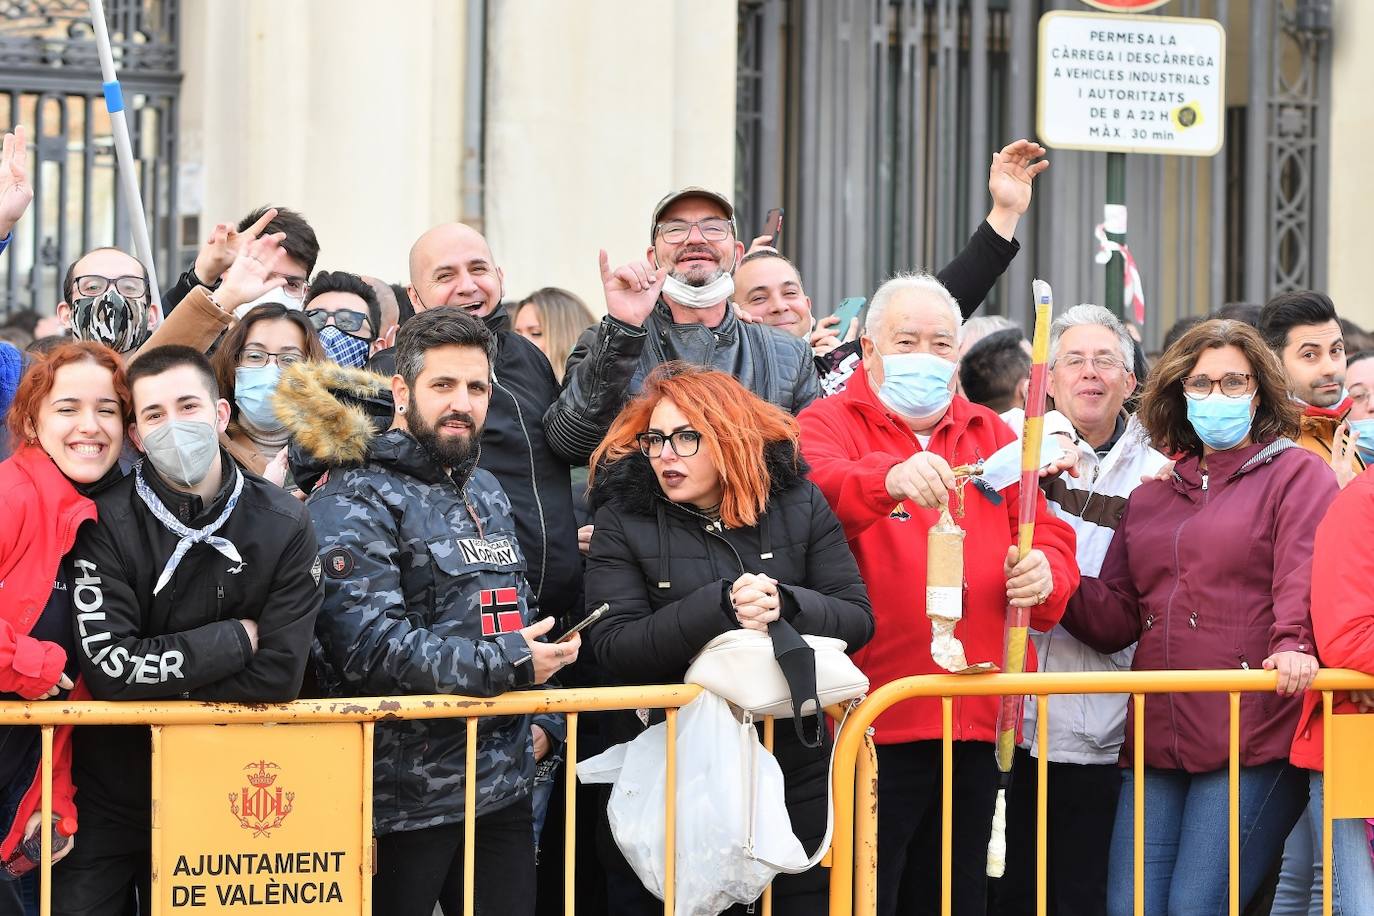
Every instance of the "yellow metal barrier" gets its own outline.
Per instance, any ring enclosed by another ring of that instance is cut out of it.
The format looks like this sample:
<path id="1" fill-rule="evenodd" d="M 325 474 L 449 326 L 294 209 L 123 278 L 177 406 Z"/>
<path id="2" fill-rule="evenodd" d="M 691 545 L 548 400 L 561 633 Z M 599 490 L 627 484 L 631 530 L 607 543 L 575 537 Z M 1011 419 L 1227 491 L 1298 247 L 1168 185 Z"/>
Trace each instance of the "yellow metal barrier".
<path id="1" fill-rule="evenodd" d="M 868 814 L 877 805 L 876 780 L 870 780 L 871 766 L 864 758 L 872 724 L 885 710 L 907 699 L 936 696 L 942 700 L 943 783 L 941 876 L 941 913 L 951 913 L 952 746 L 952 701 L 953 697 L 1018 695 L 1035 696 L 1038 707 L 1037 727 L 1040 747 L 1048 746 L 1048 696 L 1093 693 L 1131 693 L 1134 706 L 1134 770 L 1139 775 L 1144 769 L 1144 697 L 1154 693 L 1216 692 L 1230 695 L 1229 847 L 1231 915 L 1239 916 L 1239 703 L 1242 692 L 1274 692 L 1278 676 L 1272 672 L 1241 670 L 1073 673 L 1036 673 L 1012 675 L 911 677 L 888 683 L 874 692 L 852 712 L 837 740 L 833 784 L 836 813 L 830 887 L 830 916 L 870 916 L 877 911 L 872 890 L 877 875 L 876 822 Z M 1374 690 L 1374 677 L 1351 671 L 1328 669 L 1320 672 L 1311 689 L 1324 693 L 1326 753 L 1323 854 L 1326 865 L 1324 895 L 1329 902 L 1332 816 L 1374 816 L 1374 787 L 1360 781 L 1354 761 L 1367 765 L 1367 751 L 1374 736 L 1374 716 L 1331 716 L 1332 691 Z M 1037 913 L 1046 914 L 1046 870 L 1047 756 L 1038 757 Z M 1134 906 L 1137 916 L 1144 914 L 1144 779 L 1134 779 Z M 1359 742 L 1332 750 L 1336 743 Z"/>
<path id="2" fill-rule="evenodd" d="M 384 720 L 466 718 L 468 772 L 475 772 L 477 721 L 481 717 L 553 712 L 567 714 L 566 783 L 565 913 L 575 913 L 574 888 L 578 722 L 581 712 L 645 708 L 666 710 L 668 743 L 665 818 L 666 865 L 664 913 L 672 916 L 675 879 L 676 712 L 701 692 L 695 685 L 516 692 L 493 698 L 434 696 L 299 701 L 276 705 L 79 702 L 0 703 L 0 724 L 40 726 L 42 738 L 41 916 L 51 914 L 52 762 L 53 726 L 358 723 L 365 729 L 366 762 L 361 790 L 365 824 L 370 824 L 372 724 Z M 1226 692 L 1230 699 L 1230 867 L 1231 913 L 1238 913 L 1239 713 L 1241 693 L 1274 690 L 1277 675 L 1260 671 L 1178 671 L 913 677 L 885 685 L 852 710 L 836 739 L 834 777 L 835 831 L 831 852 L 830 913 L 840 916 L 877 912 L 877 762 L 870 728 L 879 715 L 897 703 L 916 697 L 940 697 L 943 723 L 942 913 L 950 913 L 952 809 L 952 698 L 1019 694 L 1036 697 L 1040 746 L 1048 746 L 1049 696 L 1062 694 L 1131 693 L 1135 711 L 1134 767 L 1139 774 L 1144 764 L 1143 706 L 1146 694 L 1180 692 Z M 1374 738 L 1374 716 L 1331 716 L 1332 691 L 1374 689 L 1374 678 L 1349 671 L 1324 670 L 1312 688 L 1324 693 L 1326 762 L 1323 845 L 1326 881 L 1330 883 L 1331 819 L 1370 816 L 1371 791 L 1361 769 Z M 1037 759 L 1037 913 L 1046 913 L 1047 757 Z M 473 913 L 475 781 L 467 780 L 465 795 L 465 916 Z M 1135 912 L 1143 913 L 1144 780 L 1135 779 Z M 363 880 L 362 910 L 368 911 L 370 884 Z M 772 722 L 765 721 L 765 744 L 772 747 Z M 771 894 L 765 893 L 761 912 L 771 912 Z"/>
<path id="3" fill-rule="evenodd" d="M 299 701 L 273 705 L 179 702 L 0 702 L 0 725 L 39 725 L 42 739 L 41 916 L 51 914 L 52 774 L 53 728 L 58 725 L 91 726 L 124 725 L 170 726 L 237 724 L 359 723 L 364 730 L 364 765 L 360 790 L 366 831 L 371 834 L 372 728 L 376 721 L 451 718 L 465 718 L 467 731 L 466 772 L 475 774 L 478 718 L 548 712 L 567 713 L 567 764 L 565 913 L 574 914 L 573 869 L 575 861 L 577 728 L 579 712 L 645 709 L 666 709 L 668 724 L 665 823 L 666 869 L 664 913 L 670 916 L 674 910 L 675 854 L 674 832 L 676 785 L 675 761 L 676 711 L 701 693 L 695 685 L 512 692 L 495 698 L 428 696 Z M 474 913 L 475 819 L 476 781 L 468 778 L 465 782 L 464 916 Z M 361 910 L 364 914 L 370 910 L 370 882 L 362 880 Z"/>

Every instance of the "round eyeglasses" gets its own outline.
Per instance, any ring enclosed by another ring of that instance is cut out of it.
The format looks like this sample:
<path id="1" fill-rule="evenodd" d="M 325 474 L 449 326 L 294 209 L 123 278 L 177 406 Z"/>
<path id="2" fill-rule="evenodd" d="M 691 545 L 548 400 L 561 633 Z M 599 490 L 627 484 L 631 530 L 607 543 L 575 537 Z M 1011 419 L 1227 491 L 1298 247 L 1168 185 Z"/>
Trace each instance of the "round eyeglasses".
<path id="1" fill-rule="evenodd" d="M 1182 386 L 1186 396 L 1195 400 L 1201 400 L 1207 397 L 1218 387 L 1226 397 L 1235 398 L 1245 397 L 1253 392 L 1255 387 L 1255 377 L 1250 373 L 1225 373 L 1220 379 L 1213 379 L 1208 376 L 1200 374 L 1187 377 L 1182 380 Z"/>

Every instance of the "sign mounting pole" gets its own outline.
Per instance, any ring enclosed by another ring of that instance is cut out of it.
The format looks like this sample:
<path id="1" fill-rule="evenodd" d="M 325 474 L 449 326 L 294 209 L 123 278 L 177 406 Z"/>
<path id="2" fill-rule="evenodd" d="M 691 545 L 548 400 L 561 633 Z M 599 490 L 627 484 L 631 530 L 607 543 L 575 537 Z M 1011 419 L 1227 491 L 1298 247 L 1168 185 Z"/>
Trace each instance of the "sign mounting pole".
<path id="1" fill-rule="evenodd" d="M 1124 273 L 1125 265 L 1122 253 L 1118 250 L 1113 252 L 1105 268 L 1105 307 L 1119 319 L 1124 318 Z M 1114 205 L 1125 206 L 1126 152 L 1107 152 L 1106 157 L 1107 170 L 1106 177 L 1106 203 L 1109 208 Z M 1107 225 L 1107 238 L 1119 244 L 1126 243 L 1126 232 L 1111 232 L 1112 227 Z"/>
<path id="2" fill-rule="evenodd" d="M 1125 246 L 1127 231 L 1125 196 L 1127 153 L 1182 156 L 1213 156 L 1223 147 L 1225 114 L 1225 33 L 1218 21 L 1199 18 L 1129 15 L 1163 5 L 1166 0 L 1084 0 L 1104 13 L 1055 10 L 1041 17 L 1039 32 L 1037 127 L 1040 141 L 1050 148 L 1106 152 L 1107 182 L 1102 224 L 1095 230 L 1098 247 L 1097 262 L 1106 266 L 1104 305 L 1116 316 L 1143 321 L 1145 301 L 1134 260 Z"/>

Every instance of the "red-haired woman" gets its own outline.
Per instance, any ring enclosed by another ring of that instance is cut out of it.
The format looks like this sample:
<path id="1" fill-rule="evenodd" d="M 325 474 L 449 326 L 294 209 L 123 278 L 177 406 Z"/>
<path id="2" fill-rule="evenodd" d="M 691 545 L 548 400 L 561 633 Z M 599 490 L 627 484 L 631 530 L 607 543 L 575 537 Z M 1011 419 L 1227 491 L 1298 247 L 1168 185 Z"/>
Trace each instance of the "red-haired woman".
<path id="1" fill-rule="evenodd" d="M 121 476 L 117 466 L 132 405 L 121 362 L 115 351 L 91 341 L 60 345 L 31 366 L 19 386 L 7 418 L 15 452 L 0 465 L 0 700 L 61 698 L 72 688 L 77 668 L 74 652 L 72 590 L 60 566 L 82 523 L 97 517 L 92 495 Z M 25 837 L 37 831 L 39 814 L 39 729 L 25 726 L 0 726 L 0 830 L 5 833 L 0 858 L 8 858 Z M 65 732 L 58 732 L 52 811 L 60 818 L 74 816 Z M 13 884 L 0 885 L 0 914 L 19 912 Z"/>
<path id="2" fill-rule="evenodd" d="M 595 662 L 614 684 L 648 684 L 681 681 L 692 658 L 714 637 L 740 627 L 762 630 L 781 617 L 802 633 L 841 638 L 852 652 L 866 643 L 874 631 L 870 601 L 841 527 L 819 490 L 807 480 L 797 444 L 799 429 L 793 417 L 754 396 L 730 375 L 670 362 L 651 373 L 640 396 L 627 405 L 592 458 L 592 501 L 597 510 L 586 575 L 587 607 L 609 603 L 609 614 L 584 633 Z M 791 728 L 778 728 L 774 750 L 785 776 L 787 802 L 795 833 L 809 851 L 817 845 L 826 827 L 828 747 L 806 748 Z M 826 912 L 827 873 L 818 867 L 802 875 L 781 877 L 775 884 L 774 912 L 782 916 Z M 607 869 L 612 914 L 660 912 L 662 906 L 643 890 L 626 865 L 615 856 Z M 614 741 L 643 726 L 629 714 Z"/>

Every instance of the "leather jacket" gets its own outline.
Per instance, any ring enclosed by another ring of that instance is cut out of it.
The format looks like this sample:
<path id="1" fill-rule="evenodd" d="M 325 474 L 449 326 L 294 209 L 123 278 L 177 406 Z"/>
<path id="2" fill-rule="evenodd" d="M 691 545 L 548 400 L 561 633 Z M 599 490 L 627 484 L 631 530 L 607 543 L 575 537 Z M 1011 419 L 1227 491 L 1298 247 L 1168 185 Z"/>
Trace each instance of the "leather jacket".
<path id="1" fill-rule="evenodd" d="M 767 326 L 741 322 L 730 308 L 718 327 L 674 323 L 668 307 L 661 299 L 642 327 L 635 327 L 607 315 L 598 326 L 583 333 L 569 358 L 562 393 L 544 416 L 545 437 L 552 449 L 573 464 L 585 464 L 625 404 L 640 391 L 649 372 L 662 363 L 675 360 L 711 367 L 732 375 L 755 394 L 795 415 L 821 395 L 809 345 L 803 340 Z"/>

